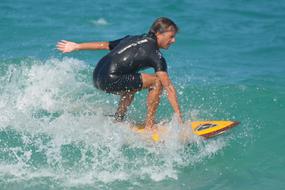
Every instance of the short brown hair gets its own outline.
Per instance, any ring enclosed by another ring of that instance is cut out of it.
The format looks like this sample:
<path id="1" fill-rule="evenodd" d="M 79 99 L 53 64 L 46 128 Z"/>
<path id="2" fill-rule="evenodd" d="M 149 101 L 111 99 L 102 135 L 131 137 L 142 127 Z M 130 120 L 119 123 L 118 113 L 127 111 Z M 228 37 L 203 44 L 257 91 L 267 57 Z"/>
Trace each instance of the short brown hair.
<path id="1" fill-rule="evenodd" d="M 178 26 L 170 19 L 165 17 L 159 17 L 161 18 L 157 18 L 154 22 L 150 28 L 149 33 L 156 34 L 157 32 L 162 33 L 173 30 L 176 32 L 180 31 L 179 30 Z"/>

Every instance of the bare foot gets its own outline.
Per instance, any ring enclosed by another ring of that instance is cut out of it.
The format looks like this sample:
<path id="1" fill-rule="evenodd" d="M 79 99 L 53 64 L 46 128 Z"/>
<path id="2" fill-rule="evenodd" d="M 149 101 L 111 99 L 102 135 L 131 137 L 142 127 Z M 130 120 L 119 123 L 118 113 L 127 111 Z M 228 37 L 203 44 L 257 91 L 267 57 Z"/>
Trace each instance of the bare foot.
<path id="1" fill-rule="evenodd" d="M 158 130 L 156 125 L 155 125 L 151 127 L 147 126 L 143 129 L 145 129 L 145 131 L 153 132 L 157 132 Z"/>
<path id="2" fill-rule="evenodd" d="M 157 127 L 159 126 L 155 125 L 151 126 L 153 127 L 146 126 L 145 128 L 145 132 L 146 132 L 150 135 L 151 135 L 152 140 L 155 142 L 161 141 L 160 140 L 160 136 L 158 132 L 158 128 Z"/>

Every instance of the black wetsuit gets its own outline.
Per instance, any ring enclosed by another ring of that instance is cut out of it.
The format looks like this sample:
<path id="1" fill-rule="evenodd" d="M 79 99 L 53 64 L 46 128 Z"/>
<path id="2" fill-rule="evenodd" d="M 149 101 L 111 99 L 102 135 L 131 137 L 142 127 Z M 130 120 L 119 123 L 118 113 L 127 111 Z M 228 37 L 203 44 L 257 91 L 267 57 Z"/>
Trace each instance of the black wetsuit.
<path id="1" fill-rule="evenodd" d="M 154 68 L 155 72 L 159 71 L 163 71 L 167 72 L 167 65 L 164 59 L 159 50 L 156 39 L 154 35 L 145 35 L 133 36 L 127 36 L 121 39 L 109 42 L 109 47 L 111 51 L 105 56 L 100 60 L 95 69 L 93 75 L 93 79 L 95 87 L 104 91 L 111 93 L 117 94 L 125 91 L 140 90 L 143 86 L 141 75 L 139 71 L 150 67 Z"/>

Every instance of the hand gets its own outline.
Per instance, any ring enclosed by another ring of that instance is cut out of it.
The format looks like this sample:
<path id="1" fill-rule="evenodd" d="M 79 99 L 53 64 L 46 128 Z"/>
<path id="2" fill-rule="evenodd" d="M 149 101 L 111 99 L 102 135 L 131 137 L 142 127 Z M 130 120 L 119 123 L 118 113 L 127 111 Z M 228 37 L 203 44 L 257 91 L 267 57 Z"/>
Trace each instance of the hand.
<path id="1" fill-rule="evenodd" d="M 175 116 L 177 120 L 178 124 L 182 126 L 184 122 L 183 123 L 182 114 L 180 113 L 175 113 Z"/>
<path id="2" fill-rule="evenodd" d="M 79 44 L 72 42 L 64 40 L 61 40 L 61 41 L 57 43 L 57 49 L 63 53 L 68 53 L 79 49 Z"/>
<path id="3" fill-rule="evenodd" d="M 178 117 L 178 123 L 181 125 L 183 125 L 183 121 L 181 117 Z"/>

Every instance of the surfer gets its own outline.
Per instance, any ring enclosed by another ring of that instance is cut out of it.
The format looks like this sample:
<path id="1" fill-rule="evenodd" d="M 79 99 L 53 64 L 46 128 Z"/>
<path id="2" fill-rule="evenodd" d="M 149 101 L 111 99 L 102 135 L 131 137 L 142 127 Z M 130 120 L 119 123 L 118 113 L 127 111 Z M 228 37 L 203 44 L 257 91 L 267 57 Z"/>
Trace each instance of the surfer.
<path id="1" fill-rule="evenodd" d="M 126 36 L 120 39 L 108 42 L 97 42 L 79 43 L 63 40 L 57 43 L 57 49 L 62 52 L 66 53 L 78 50 L 110 50 L 110 52 L 101 59 L 96 66 L 93 73 L 93 80 L 95 87 L 108 93 L 120 95 L 120 100 L 119 105 L 115 114 L 115 119 L 119 121 L 123 120 L 128 107 L 133 101 L 135 93 L 144 89 L 148 89 L 149 92 L 147 98 L 147 113 L 145 121 L 145 128 L 151 130 L 155 121 L 155 116 L 160 100 L 160 96 L 164 88 L 166 90 L 168 99 L 178 119 L 179 123 L 182 123 L 182 115 L 177 98 L 176 90 L 169 77 L 167 70 L 167 63 L 159 50 L 160 48 L 167 49 L 175 42 L 175 36 L 178 31 L 177 25 L 171 20 L 168 18 L 162 17 L 155 20 L 147 34 L 132 36 Z M 139 71 L 152 67 L 155 72 L 154 74 L 140 73 Z"/>

